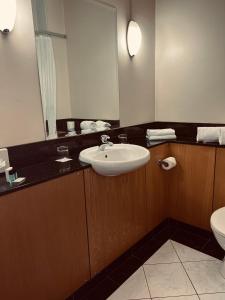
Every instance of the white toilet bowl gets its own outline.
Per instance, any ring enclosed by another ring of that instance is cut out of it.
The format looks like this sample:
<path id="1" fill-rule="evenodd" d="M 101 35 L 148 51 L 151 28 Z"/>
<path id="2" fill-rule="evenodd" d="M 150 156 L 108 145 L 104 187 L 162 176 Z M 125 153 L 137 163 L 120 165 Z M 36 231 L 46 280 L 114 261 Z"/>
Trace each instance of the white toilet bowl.
<path id="1" fill-rule="evenodd" d="M 225 207 L 224 207 L 220 209 L 219 209 L 212 214 L 211 219 L 211 227 L 215 237 L 220 246 L 225 250 Z M 221 267 L 221 272 L 224 278 L 225 278 L 225 258 L 224 260 Z"/>

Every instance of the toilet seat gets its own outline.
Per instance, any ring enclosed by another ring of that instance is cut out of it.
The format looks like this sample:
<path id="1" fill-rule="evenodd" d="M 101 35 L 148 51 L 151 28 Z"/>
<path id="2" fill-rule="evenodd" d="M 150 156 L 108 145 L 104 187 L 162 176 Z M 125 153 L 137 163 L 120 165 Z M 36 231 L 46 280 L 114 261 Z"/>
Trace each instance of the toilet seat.
<path id="1" fill-rule="evenodd" d="M 223 236 L 225 239 L 225 207 L 219 209 L 212 214 L 210 222 L 211 222 L 212 231 L 213 230 L 214 230 L 219 234 Z"/>

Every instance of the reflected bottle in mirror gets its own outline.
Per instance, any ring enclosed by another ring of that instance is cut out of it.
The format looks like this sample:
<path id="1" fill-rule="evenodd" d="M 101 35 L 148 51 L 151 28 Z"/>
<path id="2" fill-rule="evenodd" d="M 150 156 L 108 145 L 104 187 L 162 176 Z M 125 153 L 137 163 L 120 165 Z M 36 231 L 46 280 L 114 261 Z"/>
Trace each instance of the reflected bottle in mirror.
<path id="1" fill-rule="evenodd" d="M 58 156 L 62 157 L 61 158 L 65 157 L 69 157 L 69 150 L 68 146 L 58 146 L 57 148 L 57 152 Z"/>
<path id="2" fill-rule="evenodd" d="M 118 138 L 120 142 L 120 143 L 124 144 L 128 143 L 128 138 L 127 134 L 120 134 L 119 136 L 118 134 Z"/>

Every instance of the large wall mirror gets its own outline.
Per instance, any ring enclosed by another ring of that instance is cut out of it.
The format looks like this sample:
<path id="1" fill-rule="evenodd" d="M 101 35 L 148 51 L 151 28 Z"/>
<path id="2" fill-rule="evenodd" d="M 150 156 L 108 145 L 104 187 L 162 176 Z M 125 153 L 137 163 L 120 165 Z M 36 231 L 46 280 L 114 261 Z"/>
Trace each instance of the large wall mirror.
<path id="1" fill-rule="evenodd" d="M 46 134 L 47 139 L 84 133 L 107 130 L 113 127 L 119 126 L 119 94 L 118 71 L 117 30 L 117 13 L 116 8 L 96 0 L 32 0 L 36 44 L 42 103 Z M 84 120 L 90 121 L 84 124 Z"/>

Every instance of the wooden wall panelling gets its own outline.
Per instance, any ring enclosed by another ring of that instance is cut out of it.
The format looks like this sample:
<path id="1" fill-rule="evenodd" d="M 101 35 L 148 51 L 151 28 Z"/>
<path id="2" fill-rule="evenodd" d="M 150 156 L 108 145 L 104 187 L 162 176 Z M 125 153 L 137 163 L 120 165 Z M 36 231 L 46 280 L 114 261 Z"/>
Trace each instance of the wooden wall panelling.
<path id="1" fill-rule="evenodd" d="M 225 206 L 225 149 L 223 148 L 217 148 L 216 151 L 216 159 L 215 178 L 214 197 L 213 210 L 216 210 L 220 208 Z"/>
<path id="2" fill-rule="evenodd" d="M 134 172 L 115 177 L 105 177 L 98 175 L 91 169 L 85 170 L 85 176 L 86 198 L 88 226 L 91 271 L 92 277 L 106 267 L 143 237 L 147 233 L 146 214 L 146 171 L 144 167 Z"/>
<path id="3" fill-rule="evenodd" d="M 176 157 L 178 164 L 176 168 L 170 171 L 171 177 L 169 187 L 170 200 L 169 207 L 170 217 L 201 228 L 210 229 L 210 216 L 212 212 L 212 207 L 214 183 L 215 147 L 198 146 L 177 144 L 170 143 L 170 151 L 172 156 Z"/>
<path id="4" fill-rule="evenodd" d="M 170 177 L 168 172 L 165 171 L 160 168 L 157 163 L 158 160 L 163 159 L 169 156 L 169 144 L 164 144 L 150 149 L 151 158 L 149 163 L 146 168 L 146 174 L 147 196 L 147 218 L 148 230 L 150 231 L 158 225 L 165 219 L 168 217 L 168 206 L 167 208 L 168 200 L 168 186 Z"/>
<path id="5" fill-rule="evenodd" d="M 83 172 L 78 172 L 53 180 L 16 192 L 1 197 L 0 202 L 0 287 L 0 299 L 9 300 L 15 299 L 52 300 L 63 300 L 90 278 L 86 222 Z"/>

